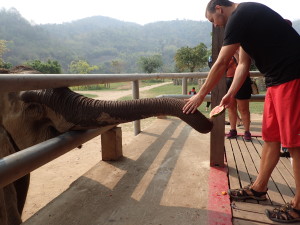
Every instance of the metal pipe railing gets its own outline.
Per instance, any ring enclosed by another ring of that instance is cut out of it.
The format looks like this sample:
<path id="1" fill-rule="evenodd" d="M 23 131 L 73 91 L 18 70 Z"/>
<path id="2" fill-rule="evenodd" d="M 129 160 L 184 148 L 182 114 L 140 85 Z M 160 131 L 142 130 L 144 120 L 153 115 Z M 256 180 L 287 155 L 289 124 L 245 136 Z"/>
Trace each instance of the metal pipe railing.
<path id="1" fill-rule="evenodd" d="M 71 131 L 28 148 L 0 159 L 0 188 L 1 188 L 14 181 L 26 175 L 32 171 L 47 163 L 71 150 L 79 146 L 83 143 L 107 131 L 114 127 L 113 125 L 97 129 L 82 131 Z"/>
<path id="2" fill-rule="evenodd" d="M 139 80 L 158 79 L 167 78 L 171 79 L 176 78 L 206 78 L 209 72 L 195 72 L 193 73 L 164 73 L 142 74 L 1 74 L 0 79 L 0 92 L 10 92 L 28 90 L 45 89 L 49 88 L 68 87 L 82 85 L 100 84 L 109 83 L 125 82 Z M 250 77 L 258 77 L 263 75 L 256 71 L 250 72 Z"/>
<path id="3" fill-rule="evenodd" d="M 0 79 L 0 92 L 7 92 L 29 90 L 44 89 L 51 88 L 66 87 L 82 85 L 100 84 L 109 83 L 125 82 L 139 80 L 157 79 L 166 78 L 171 78 L 193 77 L 204 78 L 207 76 L 207 72 L 200 72 L 196 73 L 166 73 L 162 74 L 158 73 L 148 74 L 41 74 L 1 74 Z"/>
<path id="4" fill-rule="evenodd" d="M 191 97 L 191 95 L 183 95 L 177 94 L 179 95 L 171 94 L 165 94 L 157 96 L 157 98 L 174 98 L 183 99 L 187 99 Z M 266 96 L 262 94 L 259 94 L 255 95 L 251 95 L 250 103 L 251 102 L 264 102 L 265 97 Z M 205 102 L 211 102 L 211 95 L 206 95 L 204 99 Z"/>

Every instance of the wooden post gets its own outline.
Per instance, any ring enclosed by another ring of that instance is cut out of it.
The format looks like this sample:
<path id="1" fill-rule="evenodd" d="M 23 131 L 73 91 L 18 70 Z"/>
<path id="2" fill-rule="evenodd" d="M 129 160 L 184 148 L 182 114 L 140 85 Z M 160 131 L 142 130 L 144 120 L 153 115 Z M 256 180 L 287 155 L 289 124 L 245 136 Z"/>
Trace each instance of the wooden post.
<path id="1" fill-rule="evenodd" d="M 114 127 L 101 135 L 102 155 L 102 160 L 104 161 L 108 161 L 117 160 L 123 156 L 122 151 L 122 132 L 120 127 Z"/>
<path id="2" fill-rule="evenodd" d="M 210 141 L 210 166 L 219 166 L 224 167 L 224 150 L 225 142 L 224 138 L 225 132 L 225 112 L 223 114 L 213 119 L 214 126 L 211 132 Z M 217 58 L 223 42 L 224 28 L 215 27 L 213 26 L 212 49 L 212 54 L 213 62 L 215 62 Z M 226 89 L 225 74 L 217 85 L 212 91 L 211 96 L 211 106 L 212 108 L 218 105 L 223 97 L 226 93 Z"/>

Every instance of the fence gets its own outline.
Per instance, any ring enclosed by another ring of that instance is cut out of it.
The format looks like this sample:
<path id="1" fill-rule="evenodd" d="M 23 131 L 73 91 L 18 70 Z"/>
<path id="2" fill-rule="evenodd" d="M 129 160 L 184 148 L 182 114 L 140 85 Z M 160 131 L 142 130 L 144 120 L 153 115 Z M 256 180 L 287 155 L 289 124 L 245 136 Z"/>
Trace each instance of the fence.
<path id="1" fill-rule="evenodd" d="M 121 156 L 122 152 L 120 142 L 117 137 L 120 130 L 111 125 L 100 129 L 83 131 L 71 131 L 59 136 L 0 159 L 0 188 L 16 180 L 54 159 L 71 150 L 85 142 L 99 135 L 103 136 L 102 151 L 102 159 L 105 160 L 115 159 Z M 70 74 L 53 74 L 49 75 L 33 74 L 12 74 L 14 75 L 4 74 L 0 74 L 0 93 L 18 91 L 53 88 L 82 85 L 99 84 L 123 82 L 132 81 L 132 92 L 135 99 L 139 98 L 139 80 L 160 79 L 164 79 L 182 78 L 182 95 L 173 97 L 187 98 L 187 78 L 203 78 L 207 77 L 207 72 L 197 72 L 195 73 L 175 73 L 153 74 L 113 74 L 109 75 L 97 74 L 90 75 Z M 135 135 L 141 131 L 138 120 L 135 124 Z M 253 96 L 254 101 L 263 101 L 264 95 Z M 114 141 L 119 143 L 112 145 L 118 147 L 113 149 L 109 143 L 104 140 Z M 262 74 L 255 72 L 251 72 L 251 76 L 256 77 L 262 76 Z M 169 95 L 159 97 L 171 97 Z M 211 100 L 208 96 L 205 100 Z M 213 148 L 210 153 L 213 154 Z M 211 98 L 215 98 L 212 94 Z"/>

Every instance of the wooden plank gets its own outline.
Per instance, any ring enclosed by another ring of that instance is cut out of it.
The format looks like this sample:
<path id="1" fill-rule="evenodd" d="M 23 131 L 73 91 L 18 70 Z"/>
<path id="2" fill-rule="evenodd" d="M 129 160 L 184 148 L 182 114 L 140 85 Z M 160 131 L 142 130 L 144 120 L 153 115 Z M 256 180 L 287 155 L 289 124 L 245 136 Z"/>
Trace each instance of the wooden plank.
<path id="1" fill-rule="evenodd" d="M 285 159 L 280 159 L 277 165 L 278 172 L 280 173 L 283 178 L 293 194 L 293 197 L 296 191 L 295 181 L 294 177 L 290 172 L 290 170 L 292 167 L 290 163 L 288 164 L 283 163 L 286 161 L 289 161 L 289 159 L 283 158 Z"/>
<path id="2" fill-rule="evenodd" d="M 102 155 L 102 160 L 107 161 L 117 160 L 121 158 L 123 156 L 122 147 L 122 132 L 120 127 L 114 127 L 101 135 Z"/>
<path id="3" fill-rule="evenodd" d="M 243 187 L 248 185 L 251 181 L 246 168 L 245 165 L 245 163 L 243 159 L 237 139 L 232 139 L 232 141 L 231 141 L 234 151 L 234 153 L 237 165 L 238 172 L 240 180 L 241 186 Z"/>
<path id="4" fill-rule="evenodd" d="M 233 208 L 233 212 L 237 221 L 232 224 L 253 224 L 251 223 L 258 224 L 262 223 L 273 224 L 277 224 L 269 220 L 265 214 L 265 210 L 268 209 L 273 209 L 274 207 L 269 205 L 265 205 L 241 202 L 236 202 Z M 245 222 L 248 221 L 248 223 Z"/>
<path id="5" fill-rule="evenodd" d="M 277 168 L 275 168 L 272 174 L 268 184 L 268 194 L 273 205 L 280 205 L 285 204 L 288 199 L 289 201 L 289 195 L 291 192 L 286 186 L 282 185 L 278 185 L 278 184 L 283 183 L 285 183 Z M 256 147 L 257 153 L 258 151 L 259 158 L 261 158 L 262 150 L 262 148 L 258 146 L 261 146 L 263 142 L 263 140 L 259 137 L 257 137 L 257 139 L 253 141 Z M 283 194 L 283 198 L 282 196 L 281 194 Z"/>
<path id="6" fill-rule="evenodd" d="M 246 211 L 259 214 L 264 214 L 265 209 L 273 209 L 274 207 L 275 206 L 268 205 L 264 205 L 252 203 L 246 202 L 235 202 L 233 206 L 232 207 L 233 209 L 241 211 Z"/>
<path id="7" fill-rule="evenodd" d="M 233 224 L 236 225 L 265 225 L 265 223 L 260 222 L 256 221 L 252 221 L 240 219 L 235 219 L 234 217 L 233 222 Z"/>
<path id="8" fill-rule="evenodd" d="M 243 223 L 245 224 L 249 224 L 249 221 L 254 222 L 261 222 L 271 224 L 273 224 L 271 220 L 264 214 L 254 213 L 249 211 L 245 211 L 233 210 L 235 217 L 236 218 L 241 219 L 248 220 L 248 223 Z M 240 218 L 241 217 L 243 218 Z"/>
<path id="9" fill-rule="evenodd" d="M 257 138 L 252 138 L 252 141 L 250 142 L 245 142 L 245 146 L 246 145 L 248 149 L 248 153 L 249 153 L 253 163 L 256 169 L 258 175 L 258 173 L 260 164 L 260 160 L 261 158 L 259 154 L 257 149 L 261 149 L 262 147 L 262 145 L 258 142 Z M 259 204 L 268 205 L 272 204 L 270 200 L 269 195 L 267 195 L 268 199 L 267 201 L 259 201 Z M 278 195 L 277 197 L 279 197 Z"/>
<path id="10" fill-rule="evenodd" d="M 276 183 L 277 187 L 283 198 L 285 202 L 290 202 L 294 196 L 295 190 L 295 185 L 294 178 L 291 174 L 290 172 L 292 169 L 290 164 L 286 163 L 286 159 L 282 158 L 281 158 L 275 168 L 273 172 L 271 177 Z M 260 136 L 258 140 L 262 145 L 264 142 Z M 285 164 L 282 163 L 285 162 Z"/>
<path id="11" fill-rule="evenodd" d="M 240 150 L 240 147 L 238 143 L 239 136 L 237 139 L 233 139 L 231 140 L 233 151 L 234 149 L 234 154 L 236 162 L 237 172 L 239 176 L 241 187 L 244 187 L 250 184 L 251 180 L 250 181 L 250 177 L 246 168 L 244 160 Z M 253 199 L 250 199 L 245 201 L 258 204 L 258 201 Z M 235 216 L 234 213 L 233 211 L 233 216 Z"/>
<path id="12" fill-rule="evenodd" d="M 238 143 L 244 159 L 246 168 L 247 168 L 250 179 L 252 182 L 256 180 L 258 173 L 258 169 L 253 161 L 252 157 L 251 156 L 250 152 L 254 152 L 255 150 L 252 144 L 252 142 L 249 142 L 245 143 L 244 139 L 240 138 L 238 138 Z"/>
<path id="13" fill-rule="evenodd" d="M 293 168 L 292 167 L 291 162 L 291 158 L 281 157 L 280 160 L 282 163 L 286 168 L 289 172 L 292 177 L 294 178 Z"/>
<path id="14" fill-rule="evenodd" d="M 237 171 L 236 164 L 234 156 L 232 147 L 231 142 L 229 139 L 226 139 L 225 142 L 225 146 L 226 156 L 228 168 L 229 183 L 229 187 L 232 189 L 235 189 L 240 188 L 240 184 L 238 175 Z"/>

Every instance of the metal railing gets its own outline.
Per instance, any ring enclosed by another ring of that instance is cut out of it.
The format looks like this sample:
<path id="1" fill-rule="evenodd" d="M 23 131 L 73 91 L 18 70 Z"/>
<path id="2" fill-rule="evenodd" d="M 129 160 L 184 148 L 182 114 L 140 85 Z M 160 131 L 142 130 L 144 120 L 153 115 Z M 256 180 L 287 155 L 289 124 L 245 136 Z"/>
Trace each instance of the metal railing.
<path id="1" fill-rule="evenodd" d="M 186 94 L 187 86 L 186 78 L 206 78 L 208 74 L 207 72 L 197 72 L 195 73 L 172 73 L 140 74 L 91 74 L 87 75 L 77 74 L 53 74 L 49 75 L 37 74 L 0 74 L 0 93 L 8 92 L 41 89 L 76 86 L 81 85 L 112 83 L 132 81 L 133 98 L 139 98 L 139 91 L 138 80 L 160 79 L 165 78 L 165 79 L 182 78 L 183 82 L 182 92 Z M 0 159 L 0 188 L 31 172 L 41 166 L 97 136 L 110 129 L 115 126 L 109 126 L 100 129 L 84 131 L 71 131 L 59 136 Z M 252 97 L 254 101 L 263 101 L 265 95 L 257 95 Z M 258 72 L 251 72 L 251 77 L 259 77 L 263 75 Z M 135 123 L 135 134 L 139 133 L 140 129 L 139 123 Z M 184 98 L 191 96 L 181 95 L 176 97 Z M 207 96 L 206 100 L 210 100 L 210 96 Z"/>

